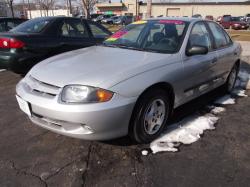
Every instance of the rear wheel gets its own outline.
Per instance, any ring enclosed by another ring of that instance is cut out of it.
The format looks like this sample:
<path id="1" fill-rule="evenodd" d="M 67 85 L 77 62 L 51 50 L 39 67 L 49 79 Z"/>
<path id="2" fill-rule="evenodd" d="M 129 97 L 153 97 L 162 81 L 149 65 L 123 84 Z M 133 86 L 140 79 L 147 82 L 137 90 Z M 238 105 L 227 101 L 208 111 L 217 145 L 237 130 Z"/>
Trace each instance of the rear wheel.
<path id="1" fill-rule="evenodd" d="M 161 89 L 158 89 L 154 90 L 150 90 L 143 94 L 137 103 L 135 107 L 131 121 L 130 128 L 130 132 L 129 134 L 132 139 L 139 143 L 149 143 L 160 135 L 166 125 L 171 110 L 170 109 L 170 103 L 169 96 L 167 92 Z"/>

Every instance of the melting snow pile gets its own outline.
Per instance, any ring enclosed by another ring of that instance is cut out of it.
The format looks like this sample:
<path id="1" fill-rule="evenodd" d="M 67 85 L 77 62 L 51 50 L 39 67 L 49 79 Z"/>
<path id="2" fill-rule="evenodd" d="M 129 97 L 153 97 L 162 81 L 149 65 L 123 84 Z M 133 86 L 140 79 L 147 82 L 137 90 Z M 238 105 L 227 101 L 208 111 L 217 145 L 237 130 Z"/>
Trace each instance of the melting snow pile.
<path id="1" fill-rule="evenodd" d="M 0 69 L 0 73 L 1 72 L 5 71 L 5 69 Z"/>
<path id="2" fill-rule="evenodd" d="M 196 116 L 196 115 L 189 117 L 185 119 L 179 123 L 172 126 L 172 128 L 167 131 L 166 134 L 157 139 L 150 144 L 150 148 L 151 148 L 153 153 L 156 153 L 162 151 L 171 151 L 175 152 L 179 150 L 177 148 L 181 143 L 184 144 L 190 144 L 197 141 L 200 137 L 204 130 L 210 130 L 215 129 L 214 125 L 217 121 L 219 118 L 211 114 L 206 114 L 208 115 L 200 116 Z"/>
<path id="3" fill-rule="evenodd" d="M 213 103 L 217 104 L 226 105 L 231 104 L 235 104 L 235 100 L 233 97 L 232 99 L 230 95 L 226 95 L 218 99 Z"/>
<path id="4" fill-rule="evenodd" d="M 250 83 L 249 79 L 250 81 L 250 76 L 248 72 L 246 71 L 241 70 L 238 75 L 238 79 L 236 83 L 236 87 L 238 87 L 250 89 Z"/>
<path id="5" fill-rule="evenodd" d="M 153 153 L 165 151 L 170 151 L 174 152 L 178 151 L 178 146 L 182 144 L 190 144 L 199 140 L 199 139 L 205 130 L 211 130 L 215 129 L 215 125 L 219 118 L 220 117 L 214 116 L 220 113 L 225 111 L 225 108 L 220 106 L 219 107 L 211 106 L 206 107 L 211 111 L 204 115 L 193 115 L 184 119 L 178 123 L 171 125 L 165 133 L 160 137 L 151 143 L 150 147 Z M 237 88 L 232 93 L 240 97 L 248 97 L 245 93 L 245 88 L 250 89 L 250 75 L 245 71 L 240 71 L 238 79 L 236 83 Z M 229 95 L 225 95 L 214 102 L 216 104 L 222 105 L 226 105 L 235 104 L 235 98 L 233 98 Z M 142 151 L 143 156 L 149 153 L 146 150 Z"/>

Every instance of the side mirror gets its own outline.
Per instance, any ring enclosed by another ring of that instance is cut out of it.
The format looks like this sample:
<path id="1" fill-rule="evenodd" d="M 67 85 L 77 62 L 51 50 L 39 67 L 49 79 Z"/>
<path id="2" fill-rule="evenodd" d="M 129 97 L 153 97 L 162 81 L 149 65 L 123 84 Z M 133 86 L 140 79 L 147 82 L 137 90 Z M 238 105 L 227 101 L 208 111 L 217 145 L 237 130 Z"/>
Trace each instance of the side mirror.
<path id="1" fill-rule="evenodd" d="M 187 49 L 186 54 L 187 56 L 200 55 L 204 55 L 208 53 L 208 48 L 204 46 L 192 46 L 191 48 Z"/>

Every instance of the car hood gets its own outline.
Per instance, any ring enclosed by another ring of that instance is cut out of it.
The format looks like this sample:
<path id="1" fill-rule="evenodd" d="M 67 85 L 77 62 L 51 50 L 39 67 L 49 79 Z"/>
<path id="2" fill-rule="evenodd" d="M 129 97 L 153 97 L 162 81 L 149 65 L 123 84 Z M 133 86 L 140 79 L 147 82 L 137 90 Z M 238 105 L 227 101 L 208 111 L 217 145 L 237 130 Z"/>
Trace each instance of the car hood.
<path id="1" fill-rule="evenodd" d="M 107 89 L 118 83 L 143 72 L 173 63 L 177 60 L 176 55 L 170 54 L 165 54 L 155 53 L 125 49 L 100 46 L 94 46 L 87 48 L 81 49 L 69 52 L 49 58 L 34 66 L 28 74 L 40 81 L 53 85 L 61 87 L 71 84 L 78 84 L 99 87 Z"/>

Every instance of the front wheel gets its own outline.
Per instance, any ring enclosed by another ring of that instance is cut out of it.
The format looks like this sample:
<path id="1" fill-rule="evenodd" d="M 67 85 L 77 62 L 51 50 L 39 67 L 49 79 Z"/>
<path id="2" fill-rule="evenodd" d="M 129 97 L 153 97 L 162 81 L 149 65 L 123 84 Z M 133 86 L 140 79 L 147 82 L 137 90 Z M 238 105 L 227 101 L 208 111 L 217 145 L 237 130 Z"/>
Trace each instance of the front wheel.
<path id="1" fill-rule="evenodd" d="M 227 93 L 231 93 L 233 90 L 234 89 L 238 74 L 238 66 L 235 64 L 232 69 L 227 79 L 227 81 L 225 85 L 225 90 Z"/>
<path id="2" fill-rule="evenodd" d="M 155 90 L 150 90 L 143 94 L 137 103 L 133 112 L 133 113 L 130 126 L 130 130 L 129 134 L 132 139 L 139 143 L 149 143 L 160 135 L 166 125 L 170 112 L 170 101 L 169 96 L 167 92 L 161 89 L 157 89 Z"/>

